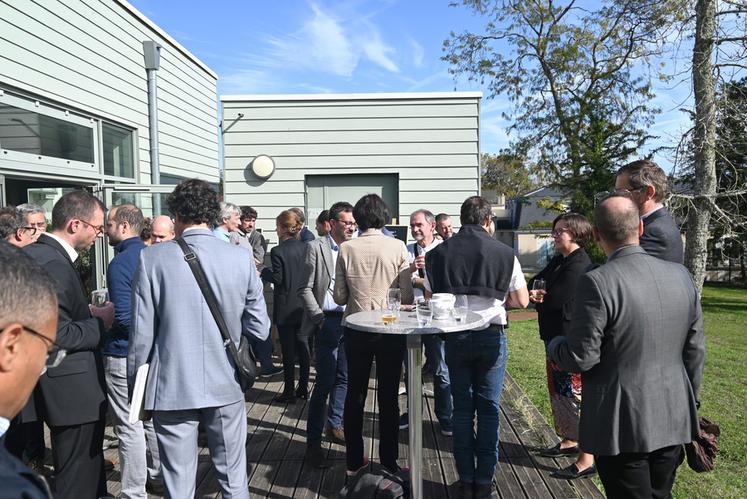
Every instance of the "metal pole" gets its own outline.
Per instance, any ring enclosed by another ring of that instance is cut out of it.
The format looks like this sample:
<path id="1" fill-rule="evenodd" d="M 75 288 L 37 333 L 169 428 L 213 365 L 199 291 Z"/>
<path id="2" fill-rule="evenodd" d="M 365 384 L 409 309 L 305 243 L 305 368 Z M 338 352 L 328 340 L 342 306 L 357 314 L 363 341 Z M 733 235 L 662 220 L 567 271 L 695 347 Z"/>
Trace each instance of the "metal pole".
<path id="1" fill-rule="evenodd" d="M 406 336 L 407 344 L 408 377 L 407 381 L 409 413 L 409 461 L 411 484 L 411 499 L 422 499 L 423 495 L 422 484 L 422 384 L 421 375 L 422 365 L 422 345 L 421 336 L 417 334 L 410 334 Z"/>
<path id="2" fill-rule="evenodd" d="M 157 75 L 156 73 L 160 66 L 160 45 L 152 41 L 148 40 L 143 42 L 143 46 L 148 85 L 149 140 L 150 146 L 151 183 L 155 185 L 160 185 L 160 180 L 159 143 L 158 136 L 158 116 L 157 93 Z M 161 214 L 160 198 L 159 194 L 154 194 L 153 201 L 153 217 L 157 216 Z"/>

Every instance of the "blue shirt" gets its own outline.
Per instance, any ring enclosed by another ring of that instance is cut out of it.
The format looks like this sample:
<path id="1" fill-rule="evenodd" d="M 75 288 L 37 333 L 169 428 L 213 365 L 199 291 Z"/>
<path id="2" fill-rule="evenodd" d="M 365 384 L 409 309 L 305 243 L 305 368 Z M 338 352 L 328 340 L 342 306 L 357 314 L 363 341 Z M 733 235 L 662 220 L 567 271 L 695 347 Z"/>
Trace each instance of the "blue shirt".
<path id="1" fill-rule="evenodd" d="M 129 333 L 131 318 L 131 304 L 132 282 L 137 268 L 140 252 L 146 247 L 140 237 L 135 236 L 120 242 L 115 247 L 116 255 L 109 265 L 107 275 L 107 284 L 110 297 L 115 309 L 115 318 L 112 328 L 105 333 L 102 350 L 102 354 L 117 357 L 126 357 L 128 353 Z"/>

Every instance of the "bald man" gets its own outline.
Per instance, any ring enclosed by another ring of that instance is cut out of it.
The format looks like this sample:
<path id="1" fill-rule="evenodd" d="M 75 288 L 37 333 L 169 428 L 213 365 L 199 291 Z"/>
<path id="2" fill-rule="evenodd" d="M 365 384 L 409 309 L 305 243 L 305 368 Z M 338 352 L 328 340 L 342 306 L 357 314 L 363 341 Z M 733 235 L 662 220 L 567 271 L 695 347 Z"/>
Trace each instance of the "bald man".
<path id="1" fill-rule="evenodd" d="M 159 215 L 153 219 L 151 230 L 150 244 L 157 244 L 162 242 L 171 240 L 175 237 L 174 226 L 173 222 L 170 217 L 163 215 Z"/>

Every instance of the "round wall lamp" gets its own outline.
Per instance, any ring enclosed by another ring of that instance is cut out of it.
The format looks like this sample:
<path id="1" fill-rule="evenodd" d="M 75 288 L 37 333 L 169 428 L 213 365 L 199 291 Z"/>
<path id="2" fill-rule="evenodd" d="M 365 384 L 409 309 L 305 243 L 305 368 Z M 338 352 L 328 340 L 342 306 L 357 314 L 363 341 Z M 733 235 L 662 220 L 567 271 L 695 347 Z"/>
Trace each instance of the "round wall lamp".
<path id="1" fill-rule="evenodd" d="M 263 179 L 267 179 L 275 172 L 275 167 L 274 160 L 270 157 L 266 155 L 259 155 L 254 158 L 250 164 L 251 170 L 253 174 L 259 178 Z"/>

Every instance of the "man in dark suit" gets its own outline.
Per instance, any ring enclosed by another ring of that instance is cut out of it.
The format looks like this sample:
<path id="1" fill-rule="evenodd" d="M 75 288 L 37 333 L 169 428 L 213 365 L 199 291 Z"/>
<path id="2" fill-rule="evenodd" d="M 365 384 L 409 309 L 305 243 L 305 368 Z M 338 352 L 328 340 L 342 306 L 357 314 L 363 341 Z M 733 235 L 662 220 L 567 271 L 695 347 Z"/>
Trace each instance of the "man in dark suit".
<path id="1" fill-rule="evenodd" d="M 101 336 L 113 323 L 114 313 L 112 305 L 90 309 L 82 280 L 73 264 L 79 252 L 88 249 L 104 231 L 104 207 L 100 201 L 85 191 L 73 191 L 63 196 L 53 207 L 51 232 L 42 234 L 36 243 L 24 248 L 54 279 L 58 298 L 58 318 L 57 341 L 69 353 L 59 366 L 48 370 L 39 380 L 40 400 L 42 413 L 51 433 L 53 461 L 55 472 L 55 497 L 78 499 L 107 496 L 102 446 L 103 441 L 106 400 L 102 362 L 98 349 Z"/>
<path id="2" fill-rule="evenodd" d="M 57 325 L 57 299 L 52 279 L 31 258 L 4 241 L 0 241 L 0 338 L 0 499 L 28 498 L 32 499 L 52 497 L 46 483 L 7 450 L 5 444 L 6 434 L 10 421 L 23 407 L 37 382 L 40 373 L 45 367 L 45 359 L 55 362 L 59 354 L 55 344 Z"/>
<path id="3" fill-rule="evenodd" d="M 698 434 L 697 401 L 705 354 L 703 327 L 699 298 L 691 278 L 685 267 L 648 255 L 637 243 L 643 228 L 635 205 L 627 196 L 613 195 L 594 208 L 594 236 L 608 257 L 607 263 L 581 276 L 579 280 L 571 330 L 567 336 L 555 337 L 548 346 L 548 356 L 566 371 L 583 373 L 583 395 L 579 446 L 585 451 L 595 455 L 597 469 L 609 498 L 669 497 L 684 443 L 692 441 Z"/>
<path id="4" fill-rule="evenodd" d="M 640 246 L 650 255 L 669 261 L 677 263 L 683 263 L 683 244 L 679 229 L 672 215 L 662 203 L 666 193 L 667 183 L 666 173 L 653 162 L 648 160 L 639 160 L 630 163 L 620 168 L 617 174 L 615 185 L 615 191 L 629 193 L 631 198 L 638 207 L 640 216 L 643 222 L 643 233 L 640 239 Z"/>

